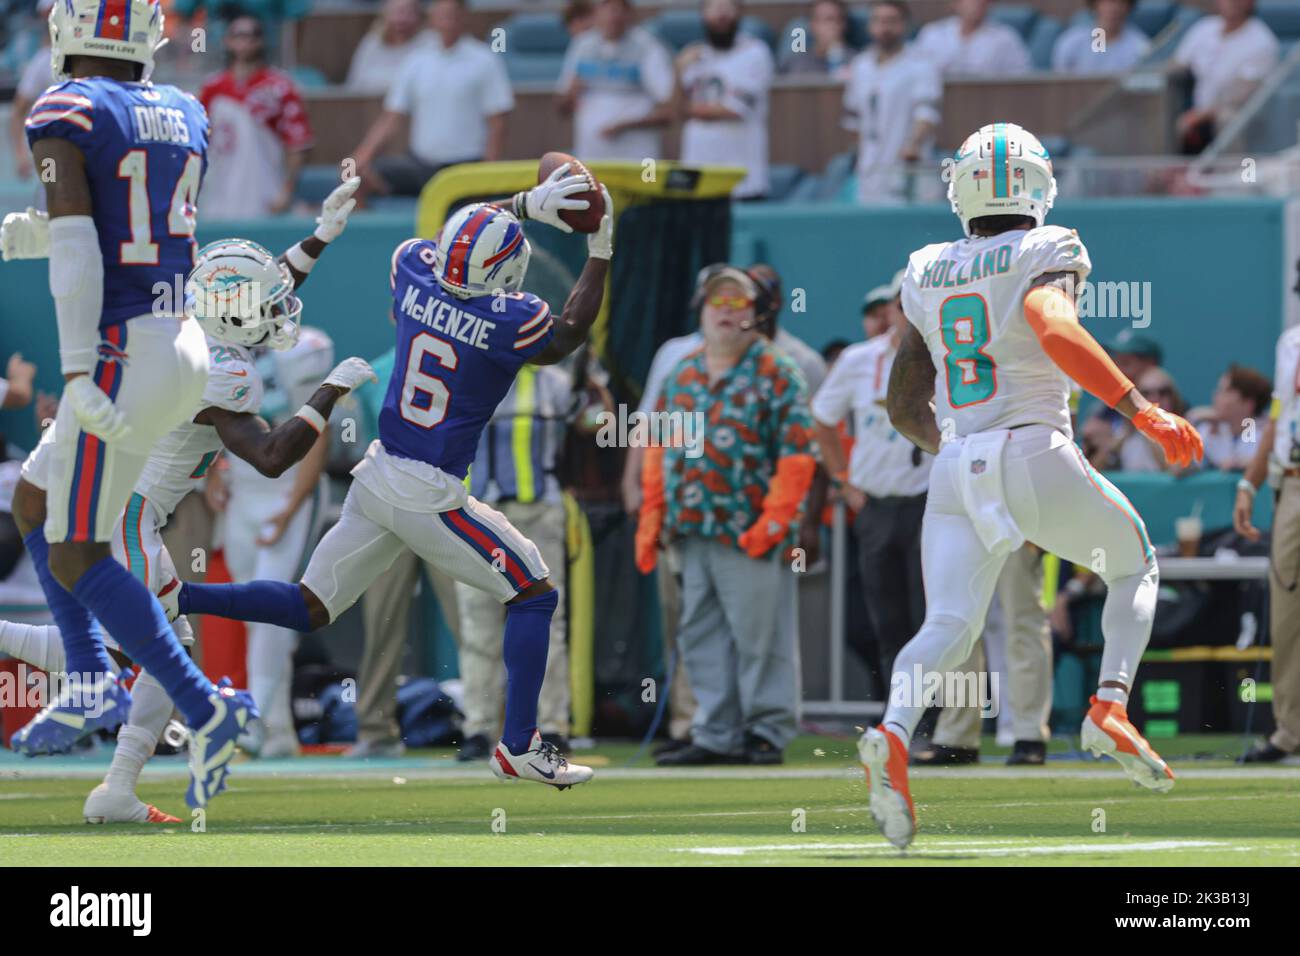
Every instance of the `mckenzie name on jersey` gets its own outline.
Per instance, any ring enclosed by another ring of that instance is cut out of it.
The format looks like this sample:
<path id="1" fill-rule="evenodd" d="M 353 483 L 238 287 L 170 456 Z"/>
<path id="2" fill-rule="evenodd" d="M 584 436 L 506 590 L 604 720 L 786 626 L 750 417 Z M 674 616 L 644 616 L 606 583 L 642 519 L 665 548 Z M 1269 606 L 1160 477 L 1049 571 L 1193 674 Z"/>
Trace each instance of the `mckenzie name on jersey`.
<path id="1" fill-rule="evenodd" d="M 379 433 L 384 449 L 391 455 L 427 463 L 461 480 L 474 459 L 479 437 L 523 364 L 544 349 L 554 335 L 554 321 L 547 303 L 530 293 L 513 293 L 461 299 L 447 292 L 438 282 L 433 269 L 435 242 L 414 238 L 400 245 L 393 255 L 391 281 L 397 336 L 394 368 L 379 417 Z"/>
<path id="2" fill-rule="evenodd" d="M 83 153 L 104 267 L 104 294 L 100 328 L 107 328 L 133 317 L 151 313 L 162 296 L 170 304 L 192 266 L 195 253 L 195 205 L 206 164 L 208 129 L 207 115 L 197 100 L 172 86 L 118 81 L 98 77 L 71 80 L 50 86 L 35 102 L 25 124 L 30 145 L 48 137 L 60 137 L 74 144 Z M 169 306 L 179 311 L 180 302 Z"/>

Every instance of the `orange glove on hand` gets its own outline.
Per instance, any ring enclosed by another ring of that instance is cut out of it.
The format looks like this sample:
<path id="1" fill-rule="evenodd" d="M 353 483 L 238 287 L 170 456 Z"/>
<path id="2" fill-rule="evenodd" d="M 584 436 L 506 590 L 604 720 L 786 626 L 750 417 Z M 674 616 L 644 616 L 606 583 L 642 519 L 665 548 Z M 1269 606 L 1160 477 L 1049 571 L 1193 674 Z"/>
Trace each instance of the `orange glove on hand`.
<path id="1" fill-rule="evenodd" d="M 756 522 L 739 537 L 738 543 L 752 559 L 762 558 L 775 546 L 784 541 L 791 525 L 798 516 L 801 504 L 811 484 L 816 468 L 816 459 L 807 453 L 781 457 L 764 501 L 762 512 Z"/>
<path id="2" fill-rule="evenodd" d="M 659 541 L 666 510 L 663 470 L 664 447 L 649 447 L 643 459 L 641 475 L 642 500 L 635 539 L 635 560 L 638 570 L 643 574 L 649 574 L 656 566 Z"/>
<path id="3" fill-rule="evenodd" d="M 1161 447 L 1168 462 L 1179 467 L 1185 467 L 1201 460 L 1203 456 L 1203 440 L 1195 428 L 1182 417 L 1164 410 L 1152 403 L 1132 418 L 1133 426 L 1146 437 Z"/>

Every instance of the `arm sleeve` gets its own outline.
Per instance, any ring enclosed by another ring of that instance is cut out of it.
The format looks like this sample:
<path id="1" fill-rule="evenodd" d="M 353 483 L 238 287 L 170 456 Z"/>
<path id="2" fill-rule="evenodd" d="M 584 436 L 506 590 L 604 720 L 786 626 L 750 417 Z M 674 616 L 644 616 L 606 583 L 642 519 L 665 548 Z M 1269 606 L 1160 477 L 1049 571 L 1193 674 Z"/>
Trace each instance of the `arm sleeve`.
<path id="1" fill-rule="evenodd" d="M 1047 354 L 1060 369 L 1083 388 L 1113 408 L 1134 387 L 1106 352 L 1078 322 L 1073 301 L 1059 287 L 1041 286 L 1030 290 L 1025 299 L 1025 316 Z"/>

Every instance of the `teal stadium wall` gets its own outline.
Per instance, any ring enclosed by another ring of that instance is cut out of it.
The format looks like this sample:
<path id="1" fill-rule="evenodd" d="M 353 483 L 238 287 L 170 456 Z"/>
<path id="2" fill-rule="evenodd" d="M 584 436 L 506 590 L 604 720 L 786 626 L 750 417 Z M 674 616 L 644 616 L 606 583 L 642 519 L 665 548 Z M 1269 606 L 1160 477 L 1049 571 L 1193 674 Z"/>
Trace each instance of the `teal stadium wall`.
<path id="1" fill-rule="evenodd" d="M 1282 325 L 1285 264 L 1282 203 L 1274 200 L 1207 200 L 1127 199 L 1061 203 L 1049 220 L 1077 228 L 1091 255 L 1095 281 L 1150 282 L 1153 320 L 1144 333 L 1161 342 L 1168 365 L 1191 403 L 1206 403 L 1222 370 L 1233 360 L 1271 372 L 1274 345 Z M 770 261 L 783 275 L 787 291 L 786 327 L 818 348 L 834 338 L 856 339 L 861 335 L 860 308 L 865 291 L 890 279 L 912 249 L 960 235 L 947 206 L 865 208 L 824 204 L 737 204 L 733 227 L 733 259 L 744 264 L 758 260 Z M 409 216 L 375 214 L 357 218 L 304 289 L 305 319 L 333 335 L 338 354 L 378 355 L 391 345 L 387 280 L 391 251 L 412 229 Z M 43 261 L 0 264 L 0 360 L 17 349 L 39 365 L 38 388 L 58 392 L 56 325 Z M 200 241 L 241 234 L 279 252 L 312 229 L 310 218 L 288 218 L 252 224 L 210 224 L 200 229 Z M 30 411 L 0 413 L 0 429 L 17 445 L 29 448 L 36 434 Z M 1091 319 L 1085 323 L 1104 342 L 1129 323 L 1124 319 Z M 804 289 L 804 312 L 791 312 L 795 289 Z"/>

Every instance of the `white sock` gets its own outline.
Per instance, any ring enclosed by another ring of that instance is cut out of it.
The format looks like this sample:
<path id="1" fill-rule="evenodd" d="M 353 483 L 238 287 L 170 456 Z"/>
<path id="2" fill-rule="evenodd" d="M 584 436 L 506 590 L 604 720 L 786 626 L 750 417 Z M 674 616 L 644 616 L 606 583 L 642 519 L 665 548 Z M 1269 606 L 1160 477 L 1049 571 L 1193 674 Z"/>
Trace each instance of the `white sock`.
<path id="1" fill-rule="evenodd" d="M 132 704 L 127 724 L 120 730 L 111 765 L 104 782 L 110 788 L 133 792 L 145 763 L 152 756 L 158 740 L 174 709 L 173 703 L 160 683 L 150 673 L 142 671 L 132 688 Z"/>
<path id="2" fill-rule="evenodd" d="M 1158 595 L 1158 571 L 1154 566 L 1135 574 L 1107 580 L 1108 592 L 1102 615 L 1102 628 L 1105 641 L 1099 675 L 1099 683 L 1114 682 L 1133 688 L 1137 667 L 1149 641 Z M 1129 695 L 1127 690 L 1115 687 L 1100 687 L 1097 694 L 1099 700 L 1119 702 L 1126 705 Z"/>
<path id="3" fill-rule="evenodd" d="M 36 625 L 0 620 L 0 652 L 44 670 L 52 672 L 61 672 L 65 670 L 66 659 L 60 632 L 55 625 Z"/>
<path id="4" fill-rule="evenodd" d="M 294 732 L 290 701 L 293 653 L 298 638 L 294 632 L 270 625 L 254 623 L 249 625 L 246 663 L 250 693 L 258 706 L 267 737 Z"/>

